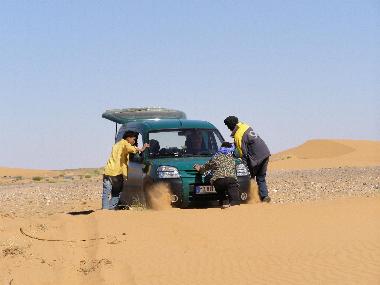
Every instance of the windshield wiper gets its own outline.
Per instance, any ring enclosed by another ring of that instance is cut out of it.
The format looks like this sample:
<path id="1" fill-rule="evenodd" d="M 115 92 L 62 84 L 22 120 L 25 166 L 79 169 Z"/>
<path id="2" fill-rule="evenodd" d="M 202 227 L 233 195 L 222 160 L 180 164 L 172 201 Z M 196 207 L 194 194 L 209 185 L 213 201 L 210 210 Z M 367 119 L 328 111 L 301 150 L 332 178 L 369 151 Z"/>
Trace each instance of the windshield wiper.
<path id="1" fill-rule="evenodd" d="M 197 152 L 195 153 L 189 153 L 186 155 L 193 156 L 212 156 L 213 154 L 209 152 Z"/>
<path id="2" fill-rule="evenodd" d="M 156 157 L 179 157 L 183 155 L 177 152 L 165 152 L 167 153 L 162 153 L 155 156 Z"/>

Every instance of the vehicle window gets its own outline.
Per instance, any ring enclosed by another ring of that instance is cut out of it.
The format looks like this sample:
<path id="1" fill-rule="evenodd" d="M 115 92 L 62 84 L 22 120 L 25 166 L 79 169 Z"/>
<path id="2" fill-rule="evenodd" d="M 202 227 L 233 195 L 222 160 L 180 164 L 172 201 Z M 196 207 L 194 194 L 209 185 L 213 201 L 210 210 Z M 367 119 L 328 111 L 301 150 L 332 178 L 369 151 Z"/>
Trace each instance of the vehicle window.
<path id="1" fill-rule="evenodd" d="M 150 142 L 149 155 L 152 157 L 179 156 L 203 156 L 201 155 L 209 156 L 215 154 L 222 142 L 222 138 L 219 132 L 214 129 L 183 129 L 179 130 L 168 130 L 149 132 L 149 144 Z"/>
<path id="2" fill-rule="evenodd" d="M 136 162 L 141 162 L 142 158 L 141 154 L 137 153 L 136 154 L 130 153 L 129 156 L 130 156 L 130 160 Z M 135 146 L 139 147 L 140 149 L 143 145 L 143 142 L 141 133 L 137 133 L 137 137 Z"/>
<path id="3" fill-rule="evenodd" d="M 120 141 L 125 132 L 126 131 L 128 130 L 127 125 L 125 125 L 125 124 L 121 126 L 117 134 L 116 138 L 116 142 Z M 136 141 L 137 142 L 137 146 L 142 147 L 143 145 L 143 141 L 141 133 L 140 132 Z"/>
<path id="4" fill-rule="evenodd" d="M 116 137 L 116 142 L 120 141 L 122 138 L 122 137 L 127 129 L 127 126 L 126 125 L 122 125 L 119 130 Z"/>
<path id="5" fill-rule="evenodd" d="M 136 142 L 136 146 L 140 147 L 139 148 L 143 147 L 143 143 L 142 136 L 139 132 Z"/>

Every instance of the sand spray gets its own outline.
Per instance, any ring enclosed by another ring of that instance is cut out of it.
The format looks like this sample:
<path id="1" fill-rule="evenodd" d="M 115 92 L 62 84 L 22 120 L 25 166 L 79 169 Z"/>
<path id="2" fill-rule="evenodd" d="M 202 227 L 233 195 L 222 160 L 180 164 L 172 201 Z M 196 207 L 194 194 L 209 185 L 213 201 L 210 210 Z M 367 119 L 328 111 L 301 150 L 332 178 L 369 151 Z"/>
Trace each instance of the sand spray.
<path id="1" fill-rule="evenodd" d="M 250 188 L 249 199 L 248 203 L 251 204 L 255 204 L 260 202 L 260 200 L 258 186 L 255 180 L 253 179 L 251 179 L 250 182 Z"/>
<path id="2" fill-rule="evenodd" d="M 149 208 L 150 208 L 154 210 L 163 210 L 172 208 L 171 205 L 171 194 L 169 185 L 166 183 L 156 183 L 151 186 L 146 190 Z"/>

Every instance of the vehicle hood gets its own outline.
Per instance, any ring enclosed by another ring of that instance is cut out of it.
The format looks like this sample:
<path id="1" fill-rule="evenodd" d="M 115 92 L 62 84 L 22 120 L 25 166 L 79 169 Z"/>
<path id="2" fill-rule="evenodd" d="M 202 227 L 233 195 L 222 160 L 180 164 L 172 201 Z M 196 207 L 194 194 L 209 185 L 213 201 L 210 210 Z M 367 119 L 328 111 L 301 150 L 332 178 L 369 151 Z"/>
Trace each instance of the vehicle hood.
<path id="1" fill-rule="evenodd" d="M 194 164 L 205 164 L 210 158 L 211 160 L 211 156 L 209 157 L 193 157 L 165 158 L 157 158 L 153 160 L 151 160 L 152 166 L 153 164 L 155 167 L 164 166 L 162 165 L 176 167 L 180 172 L 185 171 L 194 170 L 193 167 Z"/>

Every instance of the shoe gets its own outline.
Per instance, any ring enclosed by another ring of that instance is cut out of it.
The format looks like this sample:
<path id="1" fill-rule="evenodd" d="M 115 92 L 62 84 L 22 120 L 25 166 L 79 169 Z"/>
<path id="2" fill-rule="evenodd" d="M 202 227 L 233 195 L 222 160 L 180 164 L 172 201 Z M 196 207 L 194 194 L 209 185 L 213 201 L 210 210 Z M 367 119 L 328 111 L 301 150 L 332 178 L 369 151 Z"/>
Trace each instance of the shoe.
<path id="1" fill-rule="evenodd" d="M 117 210 L 130 210 L 131 209 L 130 206 L 126 205 L 119 205 L 114 209 Z"/>
<path id="2" fill-rule="evenodd" d="M 229 204 L 223 204 L 221 207 L 221 209 L 226 209 L 232 206 Z"/>
<path id="3" fill-rule="evenodd" d="M 271 202 L 271 198 L 269 196 L 265 196 L 267 197 L 262 198 L 262 202 L 269 203 Z"/>

